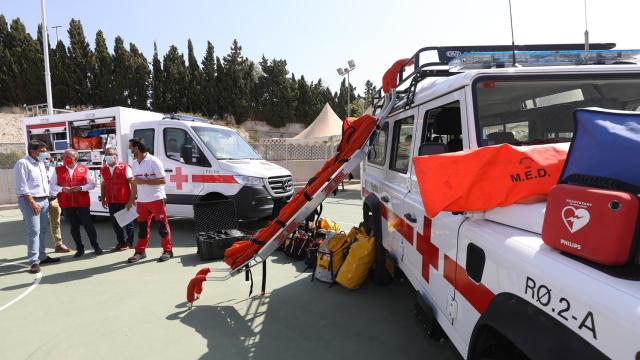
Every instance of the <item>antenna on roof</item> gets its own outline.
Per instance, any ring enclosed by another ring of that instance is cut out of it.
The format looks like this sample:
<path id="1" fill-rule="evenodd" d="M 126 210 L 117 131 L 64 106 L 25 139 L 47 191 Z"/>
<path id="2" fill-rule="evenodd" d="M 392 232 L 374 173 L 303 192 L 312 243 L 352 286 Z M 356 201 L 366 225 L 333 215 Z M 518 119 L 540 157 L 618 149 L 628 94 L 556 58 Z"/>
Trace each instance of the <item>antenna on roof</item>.
<path id="1" fill-rule="evenodd" d="M 514 37 L 513 23 L 512 12 L 511 0 L 509 0 L 510 23 L 511 28 L 512 46 L 512 57 L 513 55 L 512 63 L 513 67 L 516 67 L 516 53 Z"/>
<path id="2" fill-rule="evenodd" d="M 587 11 L 587 0 L 584 0 L 584 13 L 585 23 L 584 42 L 584 47 L 585 53 L 589 53 L 589 34 L 588 30 Z"/>

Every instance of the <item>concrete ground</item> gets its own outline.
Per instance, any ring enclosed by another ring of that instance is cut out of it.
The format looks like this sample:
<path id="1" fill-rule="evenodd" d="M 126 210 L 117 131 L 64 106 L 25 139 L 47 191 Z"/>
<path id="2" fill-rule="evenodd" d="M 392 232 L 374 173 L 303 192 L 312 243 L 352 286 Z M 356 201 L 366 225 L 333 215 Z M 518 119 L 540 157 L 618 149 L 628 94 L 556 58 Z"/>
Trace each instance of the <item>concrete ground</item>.
<path id="1" fill-rule="evenodd" d="M 175 257 L 165 264 L 155 262 L 161 251 L 155 229 L 147 253 L 149 257 L 136 265 L 125 264 L 132 251 L 94 256 L 90 250 L 82 259 L 72 259 L 72 253 L 63 255 L 61 263 L 43 266 L 41 279 L 29 273 L 19 264 L 25 259 L 24 230 L 20 210 L 1 210 L 0 218 L 0 359 L 313 359 L 459 359 L 457 352 L 449 341 L 434 342 L 429 339 L 413 315 L 414 296 L 409 286 L 399 283 L 381 288 L 368 282 L 359 290 L 351 291 L 310 280 L 311 270 L 304 271 L 304 262 L 294 262 L 279 252 L 270 258 L 268 266 L 267 295 L 258 296 L 261 270 L 254 271 L 255 284 L 253 297 L 248 298 L 249 286 L 241 276 L 222 282 L 205 282 L 203 295 L 190 312 L 185 305 L 186 283 L 204 263 L 195 255 L 192 220 L 173 218 L 170 222 L 173 237 Z M 326 201 L 323 214 L 347 227 L 361 222 L 360 196 L 358 188 L 351 188 Z M 96 222 L 100 244 L 107 250 L 116 243 L 109 221 Z M 63 237 L 67 245 L 72 245 L 68 225 L 63 225 Z M 225 264 L 218 260 L 212 266 L 224 268 Z"/>

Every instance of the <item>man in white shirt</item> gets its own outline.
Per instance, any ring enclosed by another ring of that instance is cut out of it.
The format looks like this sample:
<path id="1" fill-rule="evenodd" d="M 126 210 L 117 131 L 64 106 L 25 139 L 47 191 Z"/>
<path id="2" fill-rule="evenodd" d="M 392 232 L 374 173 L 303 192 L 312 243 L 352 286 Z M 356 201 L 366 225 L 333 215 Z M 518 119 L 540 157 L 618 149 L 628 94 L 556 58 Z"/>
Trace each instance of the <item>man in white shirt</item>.
<path id="1" fill-rule="evenodd" d="M 77 163 L 78 153 L 73 149 L 69 149 L 64 152 L 63 161 L 64 165 L 56 167 L 51 179 L 51 186 L 54 192 L 57 192 L 57 196 L 59 204 L 63 211 L 64 216 L 69 220 L 71 227 L 71 234 L 76 246 L 76 258 L 84 255 L 84 246 L 81 239 L 80 230 L 80 226 L 84 227 L 94 251 L 94 255 L 100 255 L 104 253 L 97 241 L 97 234 L 91 218 L 90 209 L 90 199 L 88 191 L 94 189 L 96 184 L 87 167 Z"/>
<path id="2" fill-rule="evenodd" d="M 31 140 L 28 145 L 28 155 L 24 158 L 17 161 L 14 167 L 15 185 L 15 191 L 18 198 L 18 204 L 23 216 L 25 224 L 27 245 L 27 254 L 31 273 L 40 273 L 40 264 L 59 262 L 60 258 L 52 258 L 46 255 L 45 246 L 48 236 L 49 220 L 48 216 L 50 188 L 45 167 L 43 162 L 48 156 L 46 145 L 38 140 Z"/>
<path id="3" fill-rule="evenodd" d="M 136 201 L 137 218 L 138 228 L 138 241 L 136 245 L 134 255 L 128 259 L 128 263 L 134 263 L 146 257 L 145 250 L 149 241 L 149 231 L 152 218 L 159 223 L 158 230 L 162 240 L 163 251 L 158 261 L 163 262 L 168 260 L 173 256 L 169 225 L 166 214 L 165 205 L 166 194 L 164 188 L 166 174 L 160 160 L 148 153 L 146 146 L 141 139 L 129 139 L 129 148 L 134 157 L 131 164 L 133 174 L 131 199 L 126 208 L 131 208 Z"/>

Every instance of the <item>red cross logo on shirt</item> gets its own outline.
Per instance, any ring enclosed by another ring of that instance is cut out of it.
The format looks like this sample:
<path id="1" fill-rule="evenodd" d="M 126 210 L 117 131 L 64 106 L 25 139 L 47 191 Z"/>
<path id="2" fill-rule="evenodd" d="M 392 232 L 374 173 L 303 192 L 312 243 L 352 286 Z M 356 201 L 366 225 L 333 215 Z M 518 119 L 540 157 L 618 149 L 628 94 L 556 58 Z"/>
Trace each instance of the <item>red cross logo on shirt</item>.
<path id="1" fill-rule="evenodd" d="M 182 190 L 182 184 L 184 183 L 188 183 L 189 179 L 188 175 L 182 174 L 182 170 L 181 167 L 176 167 L 175 172 L 175 174 L 169 176 L 170 182 L 175 182 L 176 184 L 176 189 L 178 190 Z"/>

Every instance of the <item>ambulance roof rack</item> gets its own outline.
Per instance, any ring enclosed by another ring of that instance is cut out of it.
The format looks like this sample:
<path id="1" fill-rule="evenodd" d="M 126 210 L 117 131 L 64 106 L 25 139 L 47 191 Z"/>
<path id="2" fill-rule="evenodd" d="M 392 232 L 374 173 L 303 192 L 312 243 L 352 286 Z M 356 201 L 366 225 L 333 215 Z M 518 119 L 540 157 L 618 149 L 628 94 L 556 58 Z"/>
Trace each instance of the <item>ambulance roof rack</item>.
<path id="1" fill-rule="evenodd" d="M 185 121 L 198 122 L 205 123 L 209 123 L 209 120 L 204 118 L 194 116 L 190 115 L 177 114 L 173 113 L 167 113 L 163 115 L 163 120 L 172 120 Z"/>
<path id="2" fill-rule="evenodd" d="M 398 71 L 397 91 L 397 103 L 407 98 L 406 106 L 412 103 L 417 84 L 425 78 L 434 77 L 446 77 L 461 73 L 449 68 L 449 63 L 464 53 L 495 52 L 522 51 L 539 51 L 584 50 L 584 44 L 580 43 L 574 44 L 548 44 L 510 45 L 489 45 L 467 46 L 435 46 L 423 47 L 410 57 L 413 63 L 413 70 L 409 73 L 405 75 L 405 70 L 410 64 L 403 67 Z M 372 106 L 374 115 L 383 105 L 383 95 L 379 90 L 372 98 Z M 610 50 L 616 47 L 616 43 L 589 43 L 590 50 Z M 436 51 L 438 61 L 424 62 L 420 59 L 428 53 L 432 53 Z M 410 81 L 410 85 L 401 89 L 401 86 Z"/>

